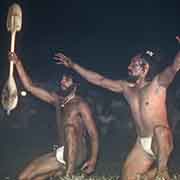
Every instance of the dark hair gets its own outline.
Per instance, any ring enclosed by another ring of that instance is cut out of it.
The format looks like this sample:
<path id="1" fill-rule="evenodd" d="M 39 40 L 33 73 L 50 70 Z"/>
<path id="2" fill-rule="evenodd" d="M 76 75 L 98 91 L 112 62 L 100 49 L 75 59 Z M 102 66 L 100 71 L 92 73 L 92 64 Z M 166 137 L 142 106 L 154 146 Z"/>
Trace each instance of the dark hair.
<path id="1" fill-rule="evenodd" d="M 70 69 L 66 69 L 68 70 L 64 70 L 62 75 L 70 78 L 73 80 L 73 83 L 78 84 L 79 84 L 79 80 L 78 76 L 76 72 Z"/>
<path id="2" fill-rule="evenodd" d="M 146 77 L 146 80 L 151 80 L 158 74 L 160 70 L 160 65 L 159 67 L 161 58 L 160 56 L 156 51 L 156 53 L 152 51 L 148 50 L 144 50 L 141 54 L 140 52 L 142 60 L 149 64 L 149 69 L 148 73 Z"/>

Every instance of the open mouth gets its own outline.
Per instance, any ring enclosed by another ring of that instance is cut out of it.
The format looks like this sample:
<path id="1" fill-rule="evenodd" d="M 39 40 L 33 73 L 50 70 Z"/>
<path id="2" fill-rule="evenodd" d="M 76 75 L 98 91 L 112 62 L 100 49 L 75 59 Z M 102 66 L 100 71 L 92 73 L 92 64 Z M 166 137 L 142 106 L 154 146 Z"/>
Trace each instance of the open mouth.
<path id="1" fill-rule="evenodd" d="M 60 85 L 62 89 L 66 89 L 66 86 L 65 85 L 61 83 Z"/>
<path id="2" fill-rule="evenodd" d="M 131 70 L 128 70 L 128 74 L 131 75 L 133 74 Z"/>

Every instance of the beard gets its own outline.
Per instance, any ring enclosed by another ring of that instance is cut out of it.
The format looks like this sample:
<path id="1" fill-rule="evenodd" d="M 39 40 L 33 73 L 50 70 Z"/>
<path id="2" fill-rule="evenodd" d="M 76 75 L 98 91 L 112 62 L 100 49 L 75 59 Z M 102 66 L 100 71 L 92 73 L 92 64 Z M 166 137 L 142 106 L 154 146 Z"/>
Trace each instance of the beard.
<path id="1" fill-rule="evenodd" d="M 61 97 L 65 97 L 69 95 L 74 89 L 76 86 L 77 85 L 72 84 L 74 85 L 72 85 L 66 89 L 59 88 L 59 91 L 56 93 Z"/>
<path id="2" fill-rule="evenodd" d="M 132 83 L 136 83 L 137 79 L 138 81 L 139 76 L 134 76 L 129 74 L 127 80 L 128 82 Z"/>

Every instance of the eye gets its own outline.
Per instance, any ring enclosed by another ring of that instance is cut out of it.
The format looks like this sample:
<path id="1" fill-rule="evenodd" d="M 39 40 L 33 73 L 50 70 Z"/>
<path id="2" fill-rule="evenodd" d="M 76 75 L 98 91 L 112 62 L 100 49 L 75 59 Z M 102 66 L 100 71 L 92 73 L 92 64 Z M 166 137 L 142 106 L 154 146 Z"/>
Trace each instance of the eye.
<path id="1" fill-rule="evenodd" d="M 136 63 L 137 64 L 132 65 L 135 67 L 138 67 L 140 65 Z"/>

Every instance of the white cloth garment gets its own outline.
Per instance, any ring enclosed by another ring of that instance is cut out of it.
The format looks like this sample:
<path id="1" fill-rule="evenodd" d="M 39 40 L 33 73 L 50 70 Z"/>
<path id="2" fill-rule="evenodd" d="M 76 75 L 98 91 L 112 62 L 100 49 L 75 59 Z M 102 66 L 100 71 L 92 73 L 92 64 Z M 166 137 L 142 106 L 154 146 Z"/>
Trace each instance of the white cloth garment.
<path id="1" fill-rule="evenodd" d="M 151 147 L 152 143 L 152 137 L 151 136 L 149 137 L 141 137 L 139 138 L 140 142 L 140 143 L 142 146 L 144 151 L 149 154 L 153 156 L 154 158 L 155 156 L 155 154 L 153 152 Z"/>
<path id="2" fill-rule="evenodd" d="M 64 146 L 60 146 L 62 147 L 57 148 L 56 153 L 56 157 L 57 161 L 65 165 L 66 163 L 64 160 Z"/>

